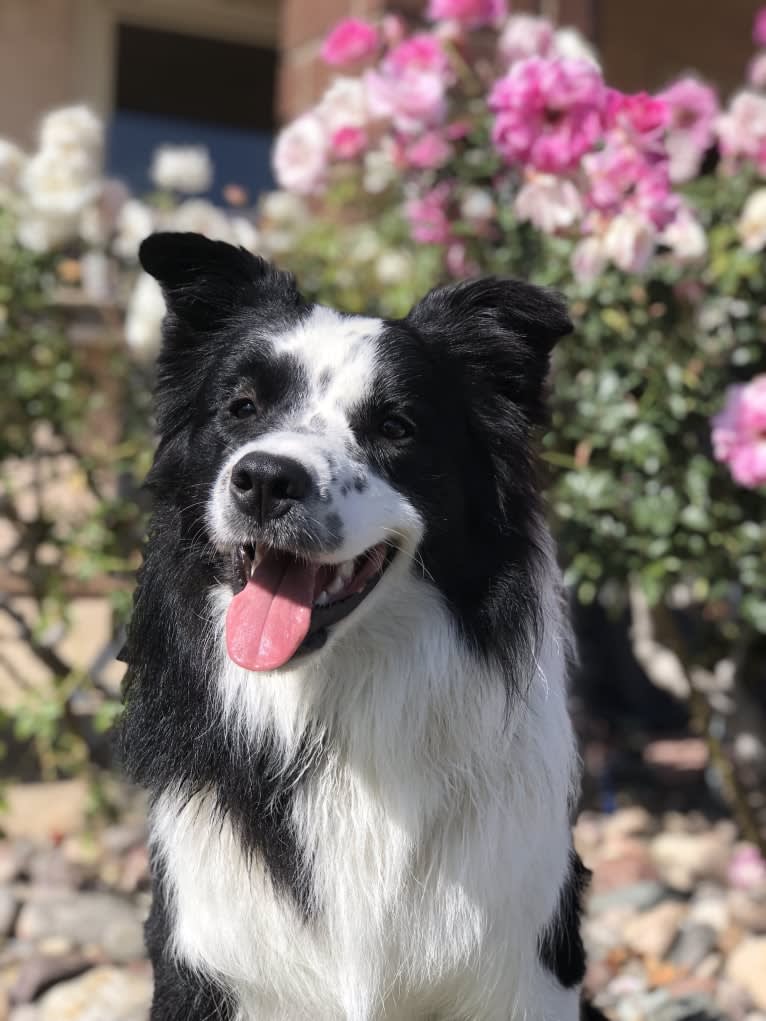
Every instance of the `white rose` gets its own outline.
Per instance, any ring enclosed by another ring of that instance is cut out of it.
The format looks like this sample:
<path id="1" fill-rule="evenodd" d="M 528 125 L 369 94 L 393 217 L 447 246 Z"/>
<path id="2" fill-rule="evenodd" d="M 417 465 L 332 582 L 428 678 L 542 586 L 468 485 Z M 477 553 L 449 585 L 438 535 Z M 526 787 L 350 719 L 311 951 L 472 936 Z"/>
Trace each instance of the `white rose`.
<path id="1" fill-rule="evenodd" d="M 366 95 L 366 89 L 361 79 L 348 77 L 337 77 L 325 92 L 316 108 L 316 113 L 321 119 L 330 135 L 343 127 L 363 127 L 368 123 L 369 117 Z"/>
<path id="2" fill-rule="evenodd" d="M 596 52 L 579 31 L 573 28 L 561 28 L 555 32 L 553 48 L 556 56 L 572 59 L 587 61 L 600 69 L 600 63 Z"/>
<path id="3" fill-rule="evenodd" d="M 410 279 L 413 271 L 412 259 L 408 252 L 397 250 L 390 250 L 385 252 L 378 258 L 375 269 L 376 279 L 383 285 L 396 285 Z"/>
<path id="4" fill-rule="evenodd" d="M 748 197 L 737 225 L 738 234 L 745 249 L 751 252 L 761 251 L 766 245 L 766 188 L 759 188 Z"/>
<path id="5" fill-rule="evenodd" d="M 208 191 L 212 185 L 214 170 L 208 149 L 203 146 L 186 146 L 164 145 L 154 151 L 150 172 L 151 180 L 157 188 L 189 194 L 196 194 Z"/>
<path id="6" fill-rule="evenodd" d="M 652 224 L 641 215 L 629 212 L 616 216 L 607 229 L 604 239 L 604 250 L 606 255 L 618 268 L 628 273 L 639 273 L 646 269 L 655 249 L 656 231 Z"/>
<path id="7" fill-rule="evenodd" d="M 63 217 L 79 216 L 85 206 L 98 195 L 100 187 L 98 168 L 84 150 L 58 151 L 44 148 L 28 161 L 23 170 L 21 177 L 22 190 L 28 203 L 34 211 L 54 216 Z"/>
<path id="8" fill-rule="evenodd" d="M 183 232 L 193 232 L 203 234 L 213 240 L 218 240 L 230 242 L 234 241 L 234 232 L 229 219 L 223 211 L 205 199 L 188 199 L 179 205 L 170 215 L 167 220 L 167 226 L 173 230 Z"/>
<path id="9" fill-rule="evenodd" d="M 496 211 L 495 203 L 489 192 L 478 187 L 474 187 L 467 190 L 461 199 L 460 208 L 462 218 L 472 223 L 486 223 L 494 218 Z"/>
<path id="10" fill-rule="evenodd" d="M 571 262 L 574 275 L 581 283 L 588 284 L 592 283 L 602 275 L 608 261 L 602 238 L 588 237 L 579 242 L 573 252 Z"/>
<path id="11" fill-rule="evenodd" d="M 118 215 L 116 224 L 117 234 L 112 246 L 114 253 L 122 259 L 134 261 L 138 258 L 138 250 L 141 243 L 154 230 L 155 222 L 154 214 L 150 207 L 139 200 L 131 198 L 124 203 Z"/>
<path id="12" fill-rule="evenodd" d="M 27 160 L 26 156 L 20 148 L 8 140 L 0 138 L 0 188 L 16 189 L 19 185 L 22 172 Z"/>
<path id="13" fill-rule="evenodd" d="M 288 190 L 303 194 L 315 193 L 320 189 L 325 175 L 328 153 L 328 135 L 322 120 L 314 113 L 308 113 L 299 117 L 280 132 L 277 139 L 273 155 L 273 163 L 275 175 L 280 186 Z"/>
<path id="14" fill-rule="evenodd" d="M 53 250 L 76 239 L 78 235 L 79 220 L 77 216 L 58 216 L 45 214 L 27 210 L 21 217 L 18 224 L 16 233 L 17 239 L 22 246 L 37 253 L 45 253 Z"/>
<path id="15" fill-rule="evenodd" d="M 518 193 L 514 203 L 514 210 L 518 218 L 523 221 L 529 221 L 546 234 L 553 234 L 574 225 L 583 216 L 583 207 L 580 195 L 576 187 L 571 181 L 548 174 L 536 174 L 532 179 L 525 183 Z"/>
<path id="16" fill-rule="evenodd" d="M 157 354 L 161 341 L 161 326 L 165 313 L 165 303 L 161 288 L 155 279 L 143 272 L 138 279 L 128 302 L 125 325 L 125 336 L 128 345 L 140 360 L 149 361 Z"/>
<path id="17" fill-rule="evenodd" d="M 307 214 L 306 203 L 301 197 L 290 192 L 276 190 L 265 195 L 261 200 L 259 208 L 260 215 L 264 218 L 283 224 L 299 224 L 305 221 Z"/>
<path id="18" fill-rule="evenodd" d="M 364 158 L 364 168 L 363 183 L 365 191 L 371 194 L 380 194 L 396 179 L 397 173 L 391 146 L 385 146 L 379 149 L 368 151 Z"/>
<path id="19" fill-rule="evenodd" d="M 499 52 L 508 63 L 535 56 L 547 56 L 553 43 L 554 37 L 553 26 L 547 18 L 524 14 L 509 17 L 498 41 Z"/>
<path id="20" fill-rule="evenodd" d="M 111 297 L 112 289 L 111 261 L 102 251 L 91 251 L 85 253 L 80 260 L 81 284 L 82 290 L 89 301 L 98 304 L 106 302 Z"/>
<path id="21" fill-rule="evenodd" d="M 660 239 L 671 251 L 677 260 L 684 262 L 699 259 L 705 255 L 708 247 L 706 234 L 699 221 L 690 209 L 682 208 L 671 223 L 664 230 L 660 235 Z"/>
<path id="22" fill-rule="evenodd" d="M 49 112 L 41 122 L 39 134 L 40 148 L 62 151 L 84 150 L 99 161 L 103 149 L 104 137 L 104 127 L 99 117 L 85 105 L 76 105 Z"/>
<path id="23" fill-rule="evenodd" d="M 233 243 L 239 245 L 254 254 L 258 252 L 260 244 L 260 238 L 259 233 L 251 221 L 243 216 L 233 216 L 230 221 L 230 225 Z"/>

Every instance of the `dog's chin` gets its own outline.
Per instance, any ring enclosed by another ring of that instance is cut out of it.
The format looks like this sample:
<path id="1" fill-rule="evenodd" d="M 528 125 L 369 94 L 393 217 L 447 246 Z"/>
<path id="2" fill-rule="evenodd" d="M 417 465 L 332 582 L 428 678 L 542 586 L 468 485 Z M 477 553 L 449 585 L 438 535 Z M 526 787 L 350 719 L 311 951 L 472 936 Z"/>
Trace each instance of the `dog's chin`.
<path id="1" fill-rule="evenodd" d="M 341 562 L 327 563 L 313 554 L 287 551 L 263 544 L 246 543 L 232 548 L 230 552 L 231 564 L 232 590 L 235 598 L 251 583 L 269 572 L 262 569 L 271 562 L 278 562 L 282 571 L 313 571 L 313 599 L 310 611 L 310 621 L 305 636 L 290 657 L 270 670 L 289 669 L 297 663 L 323 650 L 331 637 L 341 627 L 353 627 L 354 617 L 363 613 L 364 605 L 372 593 L 383 580 L 400 553 L 397 547 L 384 543 L 374 545 L 355 557 Z"/>

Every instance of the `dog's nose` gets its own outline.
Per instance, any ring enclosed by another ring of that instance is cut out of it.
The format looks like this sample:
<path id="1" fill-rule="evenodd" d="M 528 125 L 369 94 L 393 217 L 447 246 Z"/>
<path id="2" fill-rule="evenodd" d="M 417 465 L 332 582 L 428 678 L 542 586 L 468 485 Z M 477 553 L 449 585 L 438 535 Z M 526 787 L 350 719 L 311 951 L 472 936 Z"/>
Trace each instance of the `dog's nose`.
<path id="1" fill-rule="evenodd" d="M 232 469 L 230 484 L 231 493 L 240 510 L 254 517 L 260 525 L 286 514 L 296 504 L 306 499 L 312 488 L 312 478 L 305 467 L 293 459 L 260 452 L 252 452 L 241 458 Z"/>

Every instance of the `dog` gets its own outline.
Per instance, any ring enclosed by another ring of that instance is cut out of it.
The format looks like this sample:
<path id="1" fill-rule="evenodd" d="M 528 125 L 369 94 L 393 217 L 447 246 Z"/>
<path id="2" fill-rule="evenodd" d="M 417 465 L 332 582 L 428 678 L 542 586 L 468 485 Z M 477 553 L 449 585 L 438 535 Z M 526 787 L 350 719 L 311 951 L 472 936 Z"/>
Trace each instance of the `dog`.
<path id="1" fill-rule="evenodd" d="M 545 389 L 551 349 L 572 327 L 558 295 L 519 281 L 491 278 L 437 287 L 398 321 L 342 314 L 304 299 L 292 276 L 241 249 L 194 234 L 155 234 L 141 245 L 140 263 L 162 286 L 167 308 L 156 385 L 157 451 L 147 483 L 154 505 L 129 633 L 121 744 L 129 775 L 149 789 L 153 902 L 145 933 L 156 979 L 151 1021 L 510 1021 L 567 1021 L 594 1016 L 579 1001 L 586 960 L 580 933 L 581 898 L 588 874 L 572 847 L 571 816 L 578 795 L 579 763 L 565 697 L 570 633 L 538 486 L 534 437 L 545 418 Z"/>

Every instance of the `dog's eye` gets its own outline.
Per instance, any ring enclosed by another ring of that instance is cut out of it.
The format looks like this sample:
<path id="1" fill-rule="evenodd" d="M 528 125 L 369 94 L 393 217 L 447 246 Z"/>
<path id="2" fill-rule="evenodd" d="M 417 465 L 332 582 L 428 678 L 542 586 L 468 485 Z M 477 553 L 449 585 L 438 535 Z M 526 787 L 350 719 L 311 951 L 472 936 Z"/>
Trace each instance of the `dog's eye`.
<path id="1" fill-rule="evenodd" d="M 389 440 L 396 441 L 401 441 L 413 435 L 414 427 L 410 421 L 398 415 L 389 415 L 380 423 L 379 430 L 382 436 Z"/>
<path id="2" fill-rule="evenodd" d="M 229 406 L 229 412 L 234 418 L 241 419 L 247 418 L 256 414 L 257 410 L 255 404 L 252 399 L 243 397 L 232 401 Z"/>

